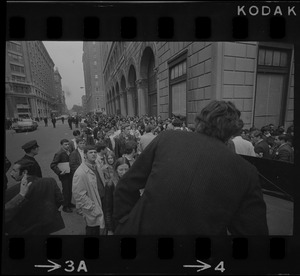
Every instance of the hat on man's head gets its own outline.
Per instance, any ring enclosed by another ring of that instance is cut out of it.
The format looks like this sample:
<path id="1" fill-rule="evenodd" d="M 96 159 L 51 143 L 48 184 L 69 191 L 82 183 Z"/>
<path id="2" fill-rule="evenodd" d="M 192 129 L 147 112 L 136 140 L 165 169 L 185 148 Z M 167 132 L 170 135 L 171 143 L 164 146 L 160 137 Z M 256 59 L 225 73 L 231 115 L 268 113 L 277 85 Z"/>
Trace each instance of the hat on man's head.
<path id="1" fill-rule="evenodd" d="M 30 141 L 24 144 L 22 147 L 23 150 L 27 150 L 35 147 L 39 147 L 39 145 L 38 145 L 36 140 L 31 140 L 33 141 Z"/>

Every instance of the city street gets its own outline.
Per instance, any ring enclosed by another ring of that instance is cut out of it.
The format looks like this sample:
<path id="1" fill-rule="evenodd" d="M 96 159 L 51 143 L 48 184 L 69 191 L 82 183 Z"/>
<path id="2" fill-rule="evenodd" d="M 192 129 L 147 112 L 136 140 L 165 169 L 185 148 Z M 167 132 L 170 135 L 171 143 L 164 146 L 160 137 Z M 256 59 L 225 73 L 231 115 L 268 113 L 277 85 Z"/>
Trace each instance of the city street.
<path id="1" fill-rule="evenodd" d="M 37 130 L 32 132 L 16 133 L 12 130 L 6 130 L 6 155 L 12 164 L 21 158 L 25 153 L 21 148 L 23 144 L 31 140 L 36 139 L 40 147 L 39 154 L 35 157 L 41 167 L 43 176 L 46 177 L 53 177 L 56 179 L 59 186 L 61 189 L 61 184 L 56 174 L 51 170 L 50 165 L 55 153 L 60 149 L 60 140 L 64 138 L 71 140 L 73 138 L 72 131 L 69 127 L 66 121 L 63 125 L 61 121 L 57 121 L 56 128 L 53 128 L 52 124 L 48 122 L 48 127 L 44 127 L 44 122 L 40 122 Z M 293 235 L 293 214 L 294 206 L 293 202 L 267 195 L 263 195 L 267 206 L 267 218 L 270 235 Z M 62 235 L 85 235 L 85 225 L 82 216 L 78 215 L 74 209 L 73 213 L 69 213 L 61 212 L 65 223 L 66 228 L 53 234 Z M 16 183 L 14 181 L 9 175 L 11 168 L 7 174 L 9 182 L 8 188 Z"/>
<path id="2" fill-rule="evenodd" d="M 60 119 L 56 124 L 56 128 L 53 128 L 52 121 L 48 122 L 48 127 L 45 127 L 44 121 L 40 121 L 37 131 L 17 133 L 12 130 L 6 130 L 6 155 L 12 164 L 24 156 L 25 153 L 21 146 L 27 142 L 34 139 L 37 140 L 39 147 L 40 145 L 39 154 L 35 158 L 39 164 L 42 170 L 43 177 L 53 177 L 57 182 L 59 187 L 61 188 L 61 184 L 56 174 L 51 170 L 50 165 L 53 159 L 54 155 L 60 148 L 60 140 L 64 138 L 71 140 L 73 137 L 72 133 L 75 128 L 71 131 L 66 120 L 63 125 Z M 82 216 L 78 215 L 74 209 L 72 213 L 61 212 L 63 218 L 65 223 L 65 228 L 53 234 L 64 235 L 81 235 L 85 233 L 85 225 Z M 17 183 L 9 176 L 12 166 L 7 174 L 8 178 L 8 187 L 9 187 Z"/>

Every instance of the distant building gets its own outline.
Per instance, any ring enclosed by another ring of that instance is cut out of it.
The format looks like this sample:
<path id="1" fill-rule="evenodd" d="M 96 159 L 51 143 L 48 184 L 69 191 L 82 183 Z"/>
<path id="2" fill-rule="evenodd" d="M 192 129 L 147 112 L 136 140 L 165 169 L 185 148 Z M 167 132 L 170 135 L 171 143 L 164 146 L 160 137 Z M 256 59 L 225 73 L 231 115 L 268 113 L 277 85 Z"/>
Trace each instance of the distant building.
<path id="1" fill-rule="evenodd" d="M 294 49 L 292 44 L 265 42 L 123 42 L 101 43 L 104 50 L 104 77 L 107 114 L 113 114 L 120 113 L 125 116 L 142 115 L 147 114 L 153 116 L 161 115 L 164 120 L 173 114 L 184 116 L 188 125 L 194 124 L 195 117 L 208 102 L 215 99 L 220 100 L 233 101 L 240 111 L 246 129 L 252 126 L 261 127 L 270 123 L 287 127 L 292 124 L 294 117 Z"/>
<path id="2" fill-rule="evenodd" d="M 62 78 L 59 72 L 57 67 L 56 66 L 54 73 L 54 80 L 55 94 L 56 100 L 55 104 L 56 108 L 55 108 L 58 112 L 58 114 L 62 114 L 64 113 L 65 105 L 65 99 L 64 94 L 62 90 Z"/>
<path id="3" fill-rule="evenodd" d="M 5 93 L 6 111 L 6 117 L 14 118 L 29 117 L 40 117 L 49 116 L 54 107 L 55 98 L 54 81 L 54 71 L 53 73 L 54 64 L 45 47 L 41 41 L 8 41 L 6 44 L 6 76 L 5 83 L 6 89 Z"/>
<path id="4" fill-rule="evenodd" d="M 83 112 L 84 114 L 87 113 L 86 104 L 86 95 L 84 95 L 81 97 L 82 101 Z"/>
<path id="5" fill-rule="evenodd" d="M 98 42 L 83 42 L 83 54 L 82 58 L 84 75 L 85 86 L 86 104 L 86 113 L 93 112 L 105 112 L 106 107 L 105 94 L 105 89 L 103 75 L 103 54 L 102 43 Z"/>

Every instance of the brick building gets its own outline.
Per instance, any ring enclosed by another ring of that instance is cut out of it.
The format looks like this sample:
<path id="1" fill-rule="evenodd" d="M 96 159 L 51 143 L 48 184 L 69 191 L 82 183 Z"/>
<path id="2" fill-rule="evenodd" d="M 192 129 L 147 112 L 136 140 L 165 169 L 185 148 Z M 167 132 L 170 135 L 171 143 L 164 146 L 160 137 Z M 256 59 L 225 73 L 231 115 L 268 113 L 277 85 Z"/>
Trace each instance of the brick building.
<path id="1" fill-rule="evenodd" d="M 83 54 L 82 59 L 83 65 L 85 86 L 86 106 L 86 113 L 93 112 L 106 112 L 105 99 L 105 92 L 103 76 L 103 51 L 102 47 L 104 47 L 106 43 L 92 42 L 83 42 Z"/>
<path id="2" fill-rule="evenodd" d="M 6 117 L 12 118 L 31 117 L 39 117 L 50 116 L 52 110 L 53 110 L 55 101 L 54 78 L 54 71 L 53 73 L 54 64 L 45 47 L 41 41 L 8 41 L 6 44 L 6 79 L 5 81 L 6 89 L 5 93 L 6 97 Z"/>
<path id="3" fill-rule="evenodd" d="M 196 114 L 210 101 L 215 99 L 220 100 L 232 101 L 241 111 L 241 116 L 247 129 L 252 126 L 261 127 L 272 122 L 275 126 L 282 125 L 287 127 L 293 123 L 294 105 L 294 52 L 293 45 L 278 43 L 246 42 L 112 42 L 104 52 L 104 73 L 107 114 L 142 115 L 146 114 L 154 116 L 161 115 L 164 120 L 173 114 L 185 116 L 188 125 L 193 124 Z"/>

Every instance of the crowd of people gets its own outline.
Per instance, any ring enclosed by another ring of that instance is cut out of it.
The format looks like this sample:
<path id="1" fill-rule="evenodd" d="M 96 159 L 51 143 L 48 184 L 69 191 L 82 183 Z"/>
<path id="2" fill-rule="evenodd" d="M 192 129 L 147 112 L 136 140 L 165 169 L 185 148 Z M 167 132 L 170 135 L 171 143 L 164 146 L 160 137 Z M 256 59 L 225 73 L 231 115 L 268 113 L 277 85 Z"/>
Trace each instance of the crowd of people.
<path id="1" fill-rule="evenodd" d="M 5 219 L 7 234 L 40 233 L 48 234 L 65 227 L 58 210 L 61 205 L 63 212 L 71 213 L 75 210 L 86 221 L 86 235 L 139 234 L 233 234 L 256 235 L 268 233 L 266 222 L 266 210 L 258 180 L 258 174 L 255 168 L 239 156 L 239 154 L 288 162 L 293 162 L 293 125 L 286 130 L 281 126 L 276 129 L 272 124 L 259 129 L 254 127 L 249 130 L 243 129 L 244 125 L 239 112 L 231 102 L 213 101 L 197 115 L 195 126 L 186 127 L 185 118 L 176 115 L 163 121 L 161 117 L 144 116 L 140 117 L 95 115 L 75 119 L 68 117 L 68 123 L 71 130 L 75 124 L 72 140 L 61 139 L 59 151 L 55 154 L 50 166 L 61 182 L 63 191 L 61 193 L 54 178 L 44 178 L 40 168 L 33 156 L 39 153 L 37 141 L 30 141 L 23 146 L 25 154 L 21 161 L 15 162 L 11 175 L 20 185 L 7 189 L 5 212 L 9 214 Z M 34 213 L 37 222 L 23 220 L 28 208 L 36 208 L 33 204 L 40 191 L 44 197 L 44 203 L 39 202 L 40 209 Z M 50 187 L 47 194 L 36 187 L 43 184 Z M 50 209 L 47 219 L 43 219 L 43 211 Z"/>

